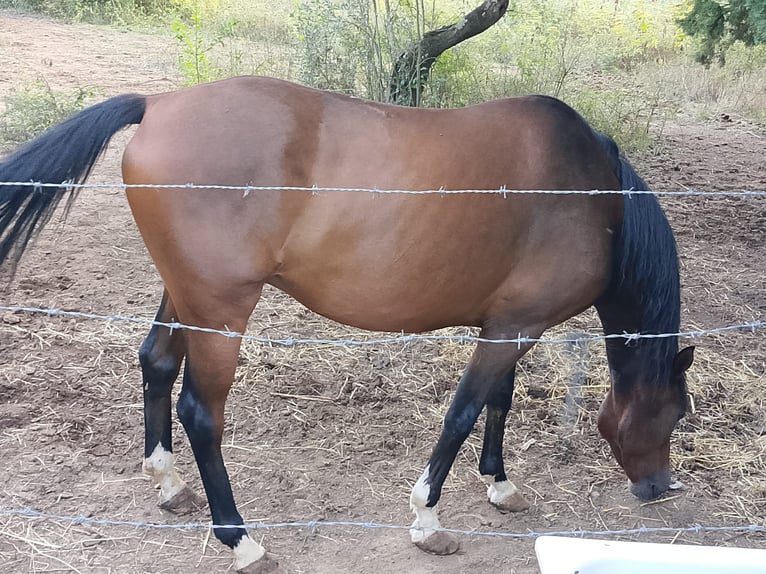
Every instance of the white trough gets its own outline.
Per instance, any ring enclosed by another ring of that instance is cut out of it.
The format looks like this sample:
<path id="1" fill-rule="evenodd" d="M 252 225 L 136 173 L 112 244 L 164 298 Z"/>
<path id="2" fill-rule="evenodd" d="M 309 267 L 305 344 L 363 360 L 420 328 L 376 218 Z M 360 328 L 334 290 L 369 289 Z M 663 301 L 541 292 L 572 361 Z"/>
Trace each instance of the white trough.
<path id="1" fill-rule="evenodd" d="M 535 549 L 541 574 L 766 574 L 766 550 L 755 549 L 612 541 L 550 536 L 542 536 L 536 540 Z"/>

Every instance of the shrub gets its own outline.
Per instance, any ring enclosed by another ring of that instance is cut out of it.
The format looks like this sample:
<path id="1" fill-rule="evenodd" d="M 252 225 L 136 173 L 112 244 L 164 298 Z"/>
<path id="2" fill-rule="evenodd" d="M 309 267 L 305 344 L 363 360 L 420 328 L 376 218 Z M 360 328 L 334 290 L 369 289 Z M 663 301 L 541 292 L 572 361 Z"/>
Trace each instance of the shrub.
<path id="1" fill-rule="evenodd" d="M 231 75 L 212 62 L 209 54 L 218 46 L 224 46 L 224 37 L 230 36 L 237 23 L 233 21 L 229 22 L 228 26 L 212 35 L 208 34 L 205 24 L 205 10 L 197 6 L 192 6 L 186 18 L 177 18 L 172 25 L 172 30 L 181 48 L 178 61 L 184 80 L 184 85 L 192 85 L 210 81 Z"/>
<path id="2" fill-rule="evenodd" d="M 140 22 L 158 19 L 173 9 L 173 0 L 0 0 L 0 8 L 12 8 L 25 10 L 58 18 L 74 21 L 84 21 L 96 23 L 118 23 L 122 24 Z"/>
<path id="3" fill-rule="evenodd" d="M 49 127 L 63 120 L 74 113 L 84 108 L 86 100 L 93 94 L 88 90 L 79 88 L 69 92 L 53 90 L 44 80 L 38 80 L 14 90 L 9 96 L 4 98 L 5 110 L 0 116 L 0 147 L 7 149 L 15 147 L 30 140 L 44 131 Z"/>

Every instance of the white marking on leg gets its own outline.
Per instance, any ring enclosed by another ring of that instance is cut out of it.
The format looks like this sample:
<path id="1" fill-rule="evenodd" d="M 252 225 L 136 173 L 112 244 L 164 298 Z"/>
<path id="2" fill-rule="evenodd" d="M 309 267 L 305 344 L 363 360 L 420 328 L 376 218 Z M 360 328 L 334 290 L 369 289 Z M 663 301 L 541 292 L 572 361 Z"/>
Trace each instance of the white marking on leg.
<path id="1" fill-rule="evenodd" d="M 426 506 L 430 492 L 430 487 L 427 483 L 429 472 L 429 466 L 427 466 L 423 473 L 414 486 L 410 498 L 410 506 L 412 511 L 416 516 L 415 520 L 410 530 L 411 538 L 413 543 L 421 542 L 433 534 L 440 525 L 435 508 L 430 508 Z"/>
<path id="2" fill-rule="evenodd" d="M 493 475 L 483 475 L 482 478 L 488 485 L 487 493 L 490 503 L 497 505 L 501 505 L 512 497 L 518 492 L 518 488 L 509 480 L 500 481 L 496 481 Z"/>
<path id="3" fill-rule="evenodd" d="M 181 479 L 174 467 L 174 457 L 172 453 L 164 449 L 160 443 L 155 448 L 150 457 L 144 459 L 143 468 L 144 473 L 152 477 L 160 487 L 160 503 L 164 503 L 170 500 L 179 493 L 184 490 L 186 486 L 185 482 Z"/>
<path id="4" fill-rule="evenodd" d="M 233 549 L 235 556 L 235 569 L 240 570 L 246 567 L 260 559 L 264 556 L 266 552 L 264 547 L 254 541 L 247 535 L 246 535 L 241 538 L 239 542 Z"/>

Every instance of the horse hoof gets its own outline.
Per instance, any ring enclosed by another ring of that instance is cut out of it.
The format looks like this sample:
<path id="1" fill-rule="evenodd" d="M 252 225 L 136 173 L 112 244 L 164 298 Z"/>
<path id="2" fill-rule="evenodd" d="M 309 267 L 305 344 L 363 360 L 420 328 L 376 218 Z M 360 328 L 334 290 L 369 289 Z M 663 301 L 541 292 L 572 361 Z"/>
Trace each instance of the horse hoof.
<path id="1" fill-rule="evenodd" d="M 417 547 L 427 553 L 441 556 L 454 554 L 459 550 L 460 546 L 457 537 L 450 533 L 441 531 L 437 531 L 420 541 L 414 543 Z"/>
<path id="2" fill-rule="evenodd" d="M 490 503 L 502 512 L 506 513 L 511 512 L 520 512 L 528 510 L 530 506 L 529 502 L 522 496 L 520 492 L 517 491 L 498 502 L 490 500 Z"/>
<path id="3" fill-rule="evenodd" d="M 287 574 L 286 570 L 280 566 L 278 562 L 267 553 L 257 560 L 244 567 L 236 570 L 240 574 Z"/>
<path id="4" fill-rule="evenodd" d="M 188 486 L 184 486 L 182 490 L 166 501 L 160 502 L 159 507 L 163 510 L 169 511 L 179 515 L 192 513 L 204 508 L 207 501 Z"/>

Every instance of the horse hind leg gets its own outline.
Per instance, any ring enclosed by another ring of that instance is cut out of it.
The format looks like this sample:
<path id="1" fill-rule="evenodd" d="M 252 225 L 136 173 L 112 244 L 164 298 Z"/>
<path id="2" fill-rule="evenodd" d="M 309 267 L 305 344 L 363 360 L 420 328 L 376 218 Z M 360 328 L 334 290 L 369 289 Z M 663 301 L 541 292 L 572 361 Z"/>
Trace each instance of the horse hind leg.
<path id="1" fill-rule="evenodd" d="M 143 470 L 160 487 L 159 504 L 161 508 L 180 514 L 198 509 L 204 505 L 204 499 L 187 486 L 175 470 L 172 443 L 171 402 L 171 391 L 179 372 L 185 352 L 182 332 L 161 326 L 153 325 L 139 351 L 139 359 L 142 371 L 144 407 L 145 447 Z M 175 320 L 175 310 L 166 290 L 155 319 L 159 322 L 171 322 Z"/>
<path id="2" fill-rule="evenodd" d="M 262 546 L 253 540 L 242 526 L 244 522 L 236 506 L 231 485 L 222 455 L 221 448 L 224 425 L 224 408 L 235 374 L 241 341 L 238 337 L 225 337 L 220 334 L 196 331 L 185 331 L 186 357 L 182 388 L 177 404 L 177 413 L 189 439 L 206 493 L 211 514 L 216 538 L 234 551 L 237 571 L 244 574 L 276 574 L 285 572 Z M 209 312 L 201 315 L 191 311 L 180 316 L 196 325 L 218 329 L 227 328 L 242 332 L 246 327 L 247 320 L 255 304 L 235 304 L 224 309 L 220 301 L 236 300 L 236 297 L 221 297 L 213 300 L 205 300 L 209 305 L 195 305 L 195 309 L 215 309 L 215 313 Z M 215 314 L 216 319 L 206 318 L 207 313 Z"/>
<path id="3" fill-rule="evenodd" d="M 489 487 L 487 493 L 490 503 L 503 512 L 520 512 L 528 509 L 530 505 L 521 494 L 519 490 L 506 476 L 503 459 L 503 443 L 506 419 L 511 406 L 515 379 L 515 366 L 508 374 L 497 382 L 492 388 L 488 396 L 486 404 L 486 420 L 483 445 L 480 458 L 479 469 L 482 477 Z"/>

